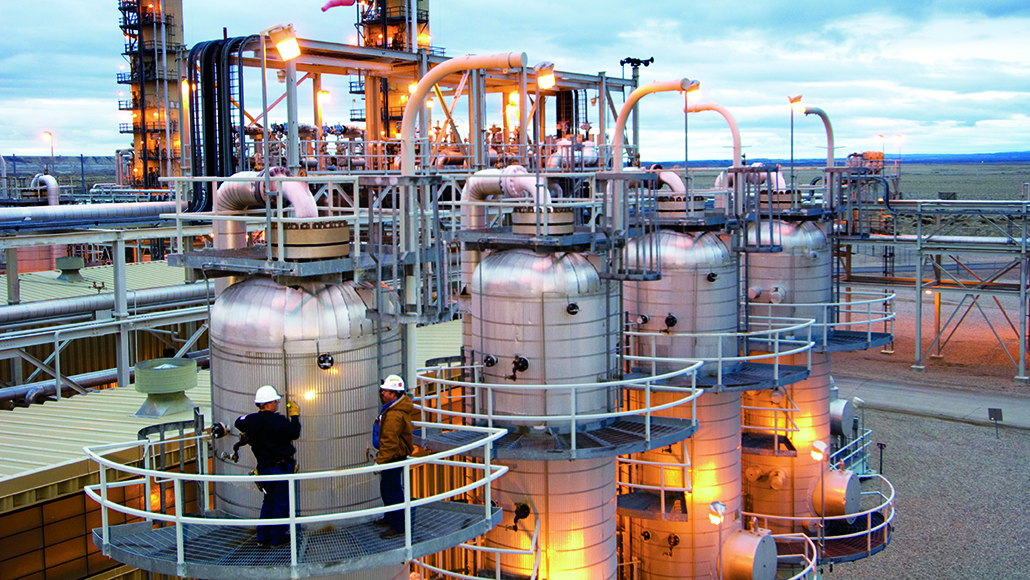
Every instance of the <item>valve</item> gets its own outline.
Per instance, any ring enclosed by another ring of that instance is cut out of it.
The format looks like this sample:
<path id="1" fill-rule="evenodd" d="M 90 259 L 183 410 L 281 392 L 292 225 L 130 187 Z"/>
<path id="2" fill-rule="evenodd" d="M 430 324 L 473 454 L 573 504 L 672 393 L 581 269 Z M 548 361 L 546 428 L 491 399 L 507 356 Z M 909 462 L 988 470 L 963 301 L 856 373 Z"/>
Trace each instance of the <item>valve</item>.
<path id="1" fill-rule="evenodd" d="M 643 540 L 647 541 L 651 538 L 651 534 L 649 531 L 645 530 L 641 532 L 641 536 Z"/>
<path id="2" fill-rule="evenodd" d="M 498 361 L 496 357 L 488 354 L 483 357 L 483 362 L 486 367 L 492 367 L 496 365 Z"/>
<path id="3" fill-rule="evenodd" d="M 331 354 L 327 353 L 320 353 L 317 358 L 317 365 L 320 369 L 324 370 L 328 370 L 334 366 L 334 358 Z"/>
<path id="4" fill-rule="evenodd" d="M 519 372 L 524 372 L 528 370 L 529 364 L 528 359 L 521 355 L 517 355 L 514 359 L 512 368 L 513 370 L 513 374 Z"/>
<path id="5" fill-rule="evenodd" d="M 647 314 L 641 314 L 637 316 L 636 321 L 638 325 L 645 325 L 649 322 L 650 318 Z"/>
<path id="6" fill-rule="evenodd" d="M 718 279 L 718 274 L 714 272 L 711 272 L 706 275 L 706 280 L 709 282 L 714 282 Z"/>
<path id="7" fill-rule="evenodd" d="M 222 423 L 217 422 L 212 425 L 211 430 L 211 434 L 213 439 L 219 439 L 225 437 L 228 433 L 230 429 Z"/>
<path id="8" fill-rule="evenodd" d="M 577 303 L 571 303 L 567 305 L 566 310 L 567 313 L 574 316 L 580 312 L 580 308 Z"/>
<path id="9" fill-rule="evenodd" d="M 670 329 L 676 326 L 678 319 L 670 312 L 665 319 L 666 328 Z"/>
<path id="10" fill-rule="evenodd" d="M 521 503 L 515 503 L 514 516 L 513 523 L 510 528 L 513 531 L 517 531 L 519 521 L 527 518 L 531 513 L 531 509 L 527 504 Z"/>

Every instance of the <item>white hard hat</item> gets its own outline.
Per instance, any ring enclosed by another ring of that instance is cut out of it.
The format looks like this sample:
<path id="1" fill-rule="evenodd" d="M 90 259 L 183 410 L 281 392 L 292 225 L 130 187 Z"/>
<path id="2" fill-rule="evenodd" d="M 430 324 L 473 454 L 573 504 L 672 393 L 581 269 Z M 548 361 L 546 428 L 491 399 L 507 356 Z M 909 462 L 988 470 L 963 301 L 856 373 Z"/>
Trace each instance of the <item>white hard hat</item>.
<path id="1" fill-rule="evenodd" d="M 281 398 L 274 387 L 270 385 L 266 385 L 261 387 L 256 391 L 254 400 L 255 404 L 260 405 L 274 401 L 278 401 Z"/>
<path id="2" fill-rule="evenodd" d="M 389 375 L 384 381 L 380 388 L 381 390 L 398 391 L 405 391 L 405 387 L 403 379 L 396 375 Z"/>

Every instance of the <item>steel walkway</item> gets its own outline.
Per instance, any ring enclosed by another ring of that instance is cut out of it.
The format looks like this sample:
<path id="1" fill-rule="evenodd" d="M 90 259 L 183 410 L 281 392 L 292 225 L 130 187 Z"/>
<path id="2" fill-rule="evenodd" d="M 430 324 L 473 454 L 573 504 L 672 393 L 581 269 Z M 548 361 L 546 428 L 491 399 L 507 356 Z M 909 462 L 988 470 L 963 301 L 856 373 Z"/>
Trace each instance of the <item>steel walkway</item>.
<path id="1" fill-rule="evenodd" d="M 496 507 L 491 510 L 491 518 L 486 520 L 483 506 L 451 502 L 437 502 L 415 508 L 413 521 L 411 554 L 406 554 L 404 535 L 385 540 L 379 537 L 383 530 L 371 522 L 319 525 L 313 529 L 302 529 L 297 540 L 297 567 L 291 567 L 291 547 L 289 543 L 273 548 L 258 546 L 254 528 L 222 525 L 184 524 L 184 563 L 177 565 L 176 525 L 154 529 L 149 521 L 111 527 L 107 549 L 115 560 L 140 568 L 167 575 L 218 580 L 236 580 L 258 577 L 269 580 L 326 576 L 405 563 L 409 560 L 438 552 L 486 533 L 501 521 L 502 511 Z M 92 531 L 94 544 L 104 551 L 101 528 Z"/>

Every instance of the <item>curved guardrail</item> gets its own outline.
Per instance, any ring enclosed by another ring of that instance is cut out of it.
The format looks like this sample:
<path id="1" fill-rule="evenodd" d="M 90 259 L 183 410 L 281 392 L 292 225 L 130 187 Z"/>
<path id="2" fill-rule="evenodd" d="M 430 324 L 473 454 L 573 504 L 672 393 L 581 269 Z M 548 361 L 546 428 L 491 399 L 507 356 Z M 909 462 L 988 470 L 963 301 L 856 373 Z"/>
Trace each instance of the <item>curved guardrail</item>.
<path id="1" fill-rule="evenodd" d="M 444 418 L 494 427 L 497 422 L 513 421 L 528 422 L 567 422 L 570 428 L 571 450 L 577 450 L 577 428 L 583 425 L 620 417 L 644 416 L 645 440 L 651 440 L 651 418 L 655 412 L 691 403 L 691 420 L 696 422 L 696 400 L 704 391 L 696 387 L 696 373 L 703 363 L 699 361 L 687 361 L 689 365 L 675 371 L 636 378 L 593 383 L 555 384 L 500 384 L 456 380 L 434 375 L 436 369 L 426 369 L 419 372 L 418 383 L 413 400 L 416 408 L 423 413 L 423 418 L 432 417 L 441 422 L 437 424 L 452 430 L 457 424 L 443 424 Z M 499 413 L 495 411 L 494 399 L 498 391 L 508 394 L 520 391 L 531 392 L 536 391 L 552 393 L 570 390 L 570 412 L 544 415 Z M 577 412 L 577 390 L 594 391 L 598 389 L 621 389 L 642 391 L 644 395 L 643 406 L 629 410 L 581 414 Z M 652 392 L 669 392 L 685 395 L 660 405 L 651 405 Z M 659 383 L 690 374 L 692 386 L 688 388 L 663 386 Z M 465 400 L 485 403 L 486 410 L 458 411 L 459 403 Z M 441 367 L 447 372 L 459 371 L 470 372 L 475 379 L 483 365 L 457 367 Z M 449 393 L 456 388 L 462 393 L 456 397 Z"/>
<path id="2" fill-rule="evenodd" d="M 831 332 L 838 330 L 852 329 L 856 327 L 865 327 L 867 341 L 873 341 L 873 326 L 880 323 L 889 324 L 889 333 L 893 334 L 893 322 L 897 313 L 885 309 L 897 295 L 893 293 L 886 295 L 870 292 L 840 292 L 841 296 L 850 298 L 841 302 L 823 303 L 791 303 L 783 302 L 778 304 L 753 302 L 747 302 L 747 307 L 753 312 L 759 312 L 764 308 L 770 318 L 776 310 L 803 308 L 808 310 L 821 312 L 820 322 L 816 321 L 812 325 L 822 344 L 826 344 Z M 876 305 L 881 306 L 880 310 L 873 309 Z M 853 297 L 859 299 L 849 300 Z"/>
<path id="3" fill-rule="evenodd" d="M 530 546 L 526 549 L 495 548 L 466 543 L 462 543 L 458 547 L 472 552 L 489 553 L 497 555 L 494 559 L 495 565 L 492 578 L 496 580 L 503 580 L 500 564 L 500 554 L 522 555 L 534 555 L 534 562 L 532 574 L 525 580 L 536 580 L 538 575 L 541 553 L 538 543 L 539 537 L 540 519 L 536 518 Z M 481 570 L 479 575 L 469 575 L 445 569 L 416 560 L 417 566 L 431 571 L 442 577 L 450 577 L 465 580 L 482 580 L 491 576 L 484 576 L 486 570 Z"/>
<path id="4" fill-rule="evenodd" d="M 818 548 L 810 537 L 803 534 L 771 534 L 776 544 L 791 544 L 802 543 L 804 549 L 800 554 L 789 550 L 782 554 L 778 548 L 777 555 L 778 564 L 785 561 L 787 566 L 794 567 L 803 566 L 799 572 L 784 580 L 805 580 L 817 578 L 815 568 L 818 563 Z"/>
<path id="5" fill-rule="evenodd" d="M 648 332 L 625 330 L 623 334 L 631 340 L 623 359 L 630 361 L 649 363 L 653 373 L 658 371 L 659 365 L 676 364 L 703 361 L 708 367 L 715 366 L 718 383 L 722 384 L 726 368 L 740 363 L 771 361 L 775 380 L 779 380 L 781 358 L 808 352 L 807 367 L 811 370 L 811 350 L 815 344 L 811 339 L 811 329 L 816 321 L 803 318 L 751 316 L 749 321 L 755 330 L 739 332 L 711 333 Z M 666 340 L 695 342 L 702 341 L 716 346 L 717 352 L 715 357 L 695 357 L 688 359 L 647 356 L 633 353 L 644 350 L 643 342 L 647 341 L 650 352 L 656 352 L 657 342 Z M 732 339 L 733 344 L 746 345 L 744 355 L 737 350 L 731 353 L 724 352 L 726 339 Z M 750 352 L 752 346 L 757 353 Z"/>
<path id="6" fill-rule="evenodd" d="M 769 528 L 769 522 L 780 522 L 792 525 L 801 522 L 819 521 L 818 534 L 815 539 L 819 541 L 820 556 L 825 557 L 825 543 L 856 538 L 866 538 L 866 555 L 872 555 L 874 534 L 883 534 L 883 546 L 890 542 L 891 527 L 895 514 L 895 491 L 893 485 L 880 474 L 860 476 L 861 481 L 875 481 L 879 484 L 876 490 L 862 492 L 862 499 L 876 498 L 874 507 L 857 512 L 838 516 L 825 517 L 813 516 L 801 517 L 781 516 L 744 512 L 745 517 L 752 518 L 764 527 Z M 853 533 L 830 535 L 826 534 L 827 522 L 836 522 L 853 523 L 859 519 L 865 519 L 865 529 Z M 874 524 L 873 515 L 878 513 L 883 515 L 883 521 Z"/>
<path id="7" fill-rule="evenodd" d="M 659 497 L 661 518 L 666 520 L 666 492 L 692 493 L 692 483 L 690 479 L 690 469 L 692 465 L 687 447 L 682 443 L 685 463 L 680 463 L 649 461 L 623 456 L 616 458 L 618 467 L 628 467 L 625 471 L 619 469 L 616 483 L 618 488 L 655 492 Z M 636 466 L 647 467 L 656 467 L 659 471 L 659 485 L 652 485 L 634 482 L 634 474 Z M 669 486 L 665 484 L 666 473 L 668 469 L 675 470 L 681 470 L 684 486 Z"/>
<path id="8" fill-rule="evenodd" d="M 403 467 L 405 481 L 409 481 L 411 468 L 426 464 L 443 465 L 481 471 L 481 477 L 460 487 L 427 497 L 415 499 L 411 497 L 410 486 L 404 486 L 405 552 L 410 560 L 412 548 L 411 510 L 417 506 L 452 498 L 478 488 L 484 488 L 485 518 L 490 520 L 491 502 L 490 483 L 507 472 L 507 466 L 491 465 L 492 443 L 506 434 L 506 430 L 487 427 L 440 425 L 416 422 L 416 426 L 457 428 L 482 433 L 482 438 L 447 451 L 383 465 L 373 465 L 349 469 L 288 474 L 242 476 L 170 472 L 123 464 L 104 455 L 138 449 L 143 453 L 143 465 L 153 465 L 150 457 L 155 447 L 181 441 L 177 439 L 157 442 L 146 440 L 109 444 L 83 448 L 86 455 L 99 466 L 100 483 L 83 488 L 86 494 L 101 505 L 101 525 L 105 556 L 109 554 L 110 525 L 108 511 L 112 510 L 149 521 L 169 522 L 176 525 L 176 563 L 181 569 L 185 563 L 183 524 L 199 524 L 218 526 L 251 527 L 258 525 L 286 524 L 290 525 L 290 545 L 291 567 L 295 569 L 298 564 L 297 525 L 375 517 L 398 509 L 398 505 L 302 516 L 297 515 L 296 489 L 299 481 L 357 476 Z M 149 498 L 151 481 L 172 482 L 175 506 L 183 506 L 183 488 L 186 483 L 200 484 L 205 490 L 198 496 L 209 497 L 208 485 L 218 483 L 255 483 L 286 480 L 289 485 L 289 510 L 286 518 L 215 518 L 183 515 L 178 508 L 173 515 L 151 511 L 149 502 L 144 501 L 145 509 L 137 509 L 111 500 L 108 491 L 113 488 L 143 485 Z M 447 458 L 464 454 L 483 447 L 483 463 L 456 461 Z M 195 444 L 202 450 L 211 435 L 201 435 L 180 439 Z M 112 474 L 116 480 L 120 475 L 137 478 L 111 482 Z M 202 470 L 208 462 L 202 455 L 198 463 Z"/>

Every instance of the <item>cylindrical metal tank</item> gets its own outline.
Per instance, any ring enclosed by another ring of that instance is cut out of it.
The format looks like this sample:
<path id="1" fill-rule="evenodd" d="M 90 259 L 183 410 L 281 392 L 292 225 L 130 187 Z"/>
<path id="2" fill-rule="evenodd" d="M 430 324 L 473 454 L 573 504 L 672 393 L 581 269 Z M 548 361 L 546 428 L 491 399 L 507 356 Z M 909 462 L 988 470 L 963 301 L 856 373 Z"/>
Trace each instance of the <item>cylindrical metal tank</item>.
<path id="1" fill-rule="evenodd" d="M 376 336 L 375 323 L 365 316 L 374 299 L 371 288 L 353 283 L 338 284 L 304 283 L 284 287 L 267 278 L 253 278 L 234 284 L 222 293 L 212 308 L 210 336 L 213 421 L 232 425 L 237 417 L 254 411 L 253 395 L 259 385 L 273 384 L 284 397 L 300 402 L 302 433 L 296 444 L 298 467 L 301 471 L 342 469 L 369 464 L 370 430 L 377 415 L 380 372 L 376 356 L 382 357 L 382 375 L 399 372 L 401 356 L 398 329 L 385 327 L 382 337 Z M 375 474 L 360 478 L 350 477 L 345 481 L 309 480 L 298 485 L 300 516 L 381 506 Z M 262 497 L 252 484 L 215 486 L 216 507 L 233 514 L 252 517 L 259 513 Z M 255 469 L 253 455 L 244 447 L 237 464 L 216 459 L 216 473 L 240 475 Z M 390 578 L 401 569 L 395 566 L 347 577 Z M 336 362 L 330 369 L 320 369 L 317 363 L 319 353 L 330 353 Z M 216 457 L 230 450 L 235 438 L 216 440 Z"/>
<path id="2" fill-rule="evenodd" d="M 783 392 L 754 392 L 744 394 L 744 406 L 764 408 L 762 410 L 746 410 L 744 424 L 769 428 L 778 425 L 782 430 L 788 427 L 784 412 L 774 413 L 773 408 L 787 409 L 792 401 L 798 410 L 788 414 L 799 431 L 792 433 L 781 432 L 781 437 L 789 436 L 797 456 L 756 454 L 744 454 L 743 465 L 747 475 L 743 490 L 748 495 L 751 512 L 768 515 L 802 517 L 816 514 L 811 497 L 826 466 L 826 461 L 813 458 L 811 452 L 815 441 L 829 442 L 830 433 L 829 400 L 829 355 L 813 352 L 810 378 L 787 387 Z M 770 528 L 779 533 L 802 530 L 770 522 Z M 804 364 L 799 355 L 796 360 L 787 364 Z"/>
<path id="3" fill-rule="evenodd" d="M 491 355 L 498 363 L 484 369 L 483 382 L 498 384 L 561 384 L 594 383 L 606 380 L 612 370 L 617 332 L 621 318 L 617 314 L 617 294 L 608 292 L 609 284 L 602 282 L 597 271 L 587 258 L 578 253 L 539 254 L 519 249 L 492 253 L 483 260 L 473 274 L 470 290 L 471 343 L 465 347 L 476 353 L 477 361 Z M 545 421 L 506 419 L 518 415 L 568 415 L 573 411 L 571 389 L 525 390 L 495 389 L 492 403 L 495 414 L 504 416 L 501 424 L 538 426 L 544 424 L 553 429 L 568 431 L 569 420 Z M 576 414 L 605 413 L 616 405 L 614 388 L 599 386 L 576 390 Z M 484 393 L 478 400 L 481 414 L 488 410 L 488 402 Z"/>
<path id="4" fill-rule="evenodd" d="M 496 548 L 529 550 L 536 516 L 540 518 L 539 548 L 542 552 L 538 578 L 554 579 L 610 580 L 616 577 L 616 540 L 615 463 L 612 458 L 569 461 L 525 461 L 507 462 L 510 471 L 494 484 L 493 499 L 506 511 L 504 521 L 487 534 L 487 545 Z M 533 568 L 534 555 L 500 555 L 500 561 L 505 577 L 530 577 Z M 518 524 L 518 530 L 511 530 L 512 514 L 517 503 L 527 504 L 532 514 Z M 486 570 L 494 570 L 494 554 L 485 554 L 484 565 Z"/>
<path id="5" fill-rule="evenodd" d="M 608 380 L 613 369 L 620 321 L 616 285 L 603 282 L 591 260 L 579 253 L 540 254 L 522 249 L 490 253 L 476 268 L 469 286 L 471 333 L 465 346 L 481 362 L 486 356 L 496 358 L 496 364 L 485 368 L 483 382 L 513 385 L 512 389 L 495 389 L 492 402 L 494 414 L 502 418 L 493 424 L 512 427 L 547 426 L 551 432 L 568 432 L 569 419 L 549 421 L 508 419 L 520 415 L 559 416 L 577 414 L 603 414 L 617 407 L 616 389 L 602 385 L 577 390 L 574 403 L 569 389 L 518 390 L 518 384 L 559 384 L 596 383 Z M 506 512 L 504 524 L 487 533 L 488 545 L 529 549 L 534 517 L 540 517 L 541 578 L 613 579 L 616 573 L 615 458 L 611 458 L 543 461 L 532 458 L 497 461 L 510 467 L 510 472 L 495 484 L 494 498 Z M 499 565 L 505 575 L 527 576 L 532 573 L 533 557 L 501 556 Z M 511 531 L 511 514 L 518 502 L 528 505 L 534 514 Z M 487 395 L 481 392 L 477 402 L 480 414 L 489 410 Z M 491 570 L 495 562 L 486 554 L 486 564 Z M 552 437 L 547 431 L 540 430 L 540 437 Z"/>
<path id="6" fill-rule="evenodd" d="M 758 571 L 756 578 L 765 578 L 768 570 L 776 571 L 776 551 L 772 541 L 725 543 L 727 539 L 743 533 L 741 519 L 730 516 L 741 510 L 741 411 L 739 392 L 708 393 L 696 400 L 699 431 L 685 442 L 691 468 L 678 467 L 688 463 L 681 445 L 643 453 L 637 459 L 676 466 L 665 467 L 637 466 L 640 484 L 652 486 L 686 487 L 688 477 L 693 491 L 682 495 L 687 512 L 687 521 L 629 518 L 629 555 L 641 562 L 642 570 L 649 579 L 675 578 L 716 579 L 721 558 L 751 562 Z M 644 314 L 648 320 L 637 327 L 653 333 L 669 328 L 666 317 L 676 318 L 672 332 L 695 333 L 736 333 L 738 321 L 737 287 L 738 269 L 736 257 L 714 233 L 690 234 L 661 229 L 659 243 L 662 278 L 653 282 L 627 282 L 625 304 L 631 320 Z M 720 353 L 731 358 L 737 354 L 736 338 L 729 336 L 723 338 L 665 339 L 657 343 L 653 355 L 672 358 L 717 357 Z M 713 525 L 708 518 L 709 505 L 716 500 L 726 505 L 727 516 L 720 525 Z M 688 418 L 689 407 L 683 406 L 661 411 L 660 415 Z M 651 395 L 654 402 L 663 403 L 678 395 L 658 393 Z M 640 355 L 651 355 L 650 342 L 641 343 Z M 715 364 L 709 364 L 700 371 L 714 373 Z M 630 396 L 639 405 L 642 399 L 636 392 Z M 633 242 L 626 254 L 637 256 Z M 738 365 L 726 365 L 723 372 L 730 372 Z"/>
<path id="7" fill-rule="evenodd" d="M 737 328 L 737 259 L 714 233 L 691 234 L 662 229 L 658 234 L 662 280 L 651 282 L 629 282 L 625 284 L 625 308 L 632 322 L 645 315 L 647 321 L 637 326 L 641 331 L 656 332 L 670 328 L 666 322 L 673 322 L 672 332 L 715 333 L 734 333 Z M 734 337 L 719 339 L 702 337 L 691 341 L 662 339 L 656 343 L 655 356 L 681 358 L 697 357 L 712 358 L 718 356 L 720 341 L 725 355 L 731 356 L 738 350 Z M 630 241 L 628 268 L 635 268 L 636 247 L 641 244 L 649 247 L 649 241 Z M 641 343 L 642 355 L 650 356 L 650 341 Z M 698 372 L 714 373 L 715 365 L 707 365 Z M 730 365 L 724 371 L 733 369 Z"/>
<path id="8" fill-rule="evenodd" d="M 775 244 L 783 247 L 781 252 L 748 254 L 747 293 L 752 303 L 823 304 L 831 302 L 832 252 L 824 231 L 814 222 L 765 221 L 751 226 L 748 231 L 749 243 Z M 815 319 L 817 324 L 822 323 L 825 317 L 821 307 L 800 307 L 788 308 L 780 307 L 771 309 L 773 316 L 782 316 Z M 770 312 L 766 307 L 754 306 L 752 312 L 760 315 Z"/>

